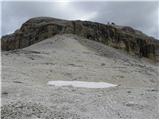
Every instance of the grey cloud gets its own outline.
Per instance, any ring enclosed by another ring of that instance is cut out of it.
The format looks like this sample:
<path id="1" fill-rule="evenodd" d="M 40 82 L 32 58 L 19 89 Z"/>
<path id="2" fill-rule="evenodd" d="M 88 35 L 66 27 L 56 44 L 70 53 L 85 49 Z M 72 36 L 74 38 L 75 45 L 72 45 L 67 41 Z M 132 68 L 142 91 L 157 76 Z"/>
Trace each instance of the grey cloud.
<path id="1" fill-rule="evenodd" d="M 51 2 L 2 2 L 2 35 L 13 32 L 18 28 L 20 28 L 21 24 L 23 23 L 30 18 L 40 16 L 48 16 L 58 18 L 73 20 L 74 19 L 78 19 L 89 20 L 103 23 L 107 23 L 108 21 L 113 22 L 114 22 L 119 25 L 131 26 L 136 29 L 140 30 L 147 34 L 155 37 L 158 38 L 158 32 L 159 34 L 158 27 L 158 1 L 150 2 L 109 2 L 105 1 L 107 2 L 71 2 L 67 3 Z"/>
<path id="2" fill-rule="evenodd" d="M 107 3 L 106 8 L 102 8 L 99 13 L 99 17 L 95 18 L 96 21 L 99 21 L 105 23 L 108 21 L 112 21 L 116 23 L 117 24 L 122 25 L 131 26 L 135 28 L 140 30 L 149 35 L 151 35 L 157 38 L 158 38 L 158 7 L 157 2 L 108 2 L 108 5 Z"/>

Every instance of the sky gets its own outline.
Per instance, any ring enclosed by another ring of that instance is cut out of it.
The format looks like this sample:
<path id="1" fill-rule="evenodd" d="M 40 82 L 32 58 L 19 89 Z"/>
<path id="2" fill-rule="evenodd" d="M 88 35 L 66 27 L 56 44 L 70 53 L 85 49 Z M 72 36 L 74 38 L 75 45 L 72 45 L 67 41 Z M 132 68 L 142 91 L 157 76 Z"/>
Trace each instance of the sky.
<path id="1" fill-rule="evenodd" d="M 74 2 L 73 0 L 71 1 L 62 1 L 58 2 L 58 0 L 56 1 L 47 1 L 43 0 L 45 1 L 15 1 L 17 2 L 5 1 L 1 2 L 1 35 L 12 33 L 17 29 L 19 29 L 24 22 L 33 17 L 45 16 L 70 20 L 85 20 L 103 23 L 106 24 L 109 22 L 113 22 L 118 25 L 126 26 L 130 26 L 143 32 L 148 35 L 153 37 L 158 38 L 159 30 L 159 18 L 158 14 L 159 10 L 158 1 L 103 1 L 78 1 Z"/>

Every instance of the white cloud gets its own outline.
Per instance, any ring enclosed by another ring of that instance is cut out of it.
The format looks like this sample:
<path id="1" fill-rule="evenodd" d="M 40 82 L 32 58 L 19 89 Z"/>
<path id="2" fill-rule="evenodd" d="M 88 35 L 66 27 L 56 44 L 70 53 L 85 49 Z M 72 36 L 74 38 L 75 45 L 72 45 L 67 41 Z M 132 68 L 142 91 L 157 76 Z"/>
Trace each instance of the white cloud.
<path id="1" fill-rule="evenodd" d="M 82 20 L 91 20 L 97 16 L 97 12 L 90 12 L 92 13 L 88 13 L 80 16 L 74 17 L 79 19 Z"/>

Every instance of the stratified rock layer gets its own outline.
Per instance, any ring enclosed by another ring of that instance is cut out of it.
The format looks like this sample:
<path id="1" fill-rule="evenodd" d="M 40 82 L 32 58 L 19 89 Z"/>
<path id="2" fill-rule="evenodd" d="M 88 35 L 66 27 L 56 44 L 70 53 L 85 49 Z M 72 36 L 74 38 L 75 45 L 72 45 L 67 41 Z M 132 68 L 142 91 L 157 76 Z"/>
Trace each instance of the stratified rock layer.
<path id="1" fill-rule="evenodd" d="M 104 24 L 87 21 L 70 21 L 58 19 L 47 17 L 36 17 L 38 18 L 33 18 L 24 23 L 19 30 L 17 30 L 12 34 L 4 36 L 2 38 L 1 44 L 2 50 L 12 50 L 26 47 L 43 40 L 47 38 L 51 37 L 57 34 L 69 33 L 74 34 L 93 40 L 103 43 L 107 45 L 118 49 L 122 49 L 126 51 L 131 54 L 141 56 L 139 57 L 144 57 L 149 58 L 153 60 L 158 61 L 159 51 L 159 44 L 158 40 L 155 39 L 146 35 L 141 32 L 130 27 L 125 26 L 125 27 L 114 25 L 107 24 L 107 25 Z"/>

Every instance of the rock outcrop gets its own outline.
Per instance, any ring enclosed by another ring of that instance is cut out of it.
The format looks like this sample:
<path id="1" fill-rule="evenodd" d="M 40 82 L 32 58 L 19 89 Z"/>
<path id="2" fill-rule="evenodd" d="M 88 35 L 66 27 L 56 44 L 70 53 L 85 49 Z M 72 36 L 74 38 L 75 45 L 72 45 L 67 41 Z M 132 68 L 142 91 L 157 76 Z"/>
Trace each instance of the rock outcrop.
<path id="1" fill-rule="evenodd" d="M 43 40 L 47 38 L 51 37 L 57 34 L 69 33 L 74 34 L 93 40 L 97 41 L 117 49 L 122 49 L 126 51 L 131 54 L 140 56 L 141 57 L 145 57 L 153 60 L 158 61 L 159 53 L 159 41 L 153 38 L 146 35 L 141 32 L 130 27 L 124 26 L 118 26 L 114 24 L 109 25 L 108 23 L 107 25 L 103 24 L 94 22 L 86 21 L 70 21 L 58 19 L 47 17 L 36 17 L 38 18 L 34 18 L 30 19 L 23 24 L 19 30 L 16 30 L 13 34 L 7 35 L 2 37 L 1 42 L 1 46 L 2 50 L 12 50 L 26 47 Z"/>

